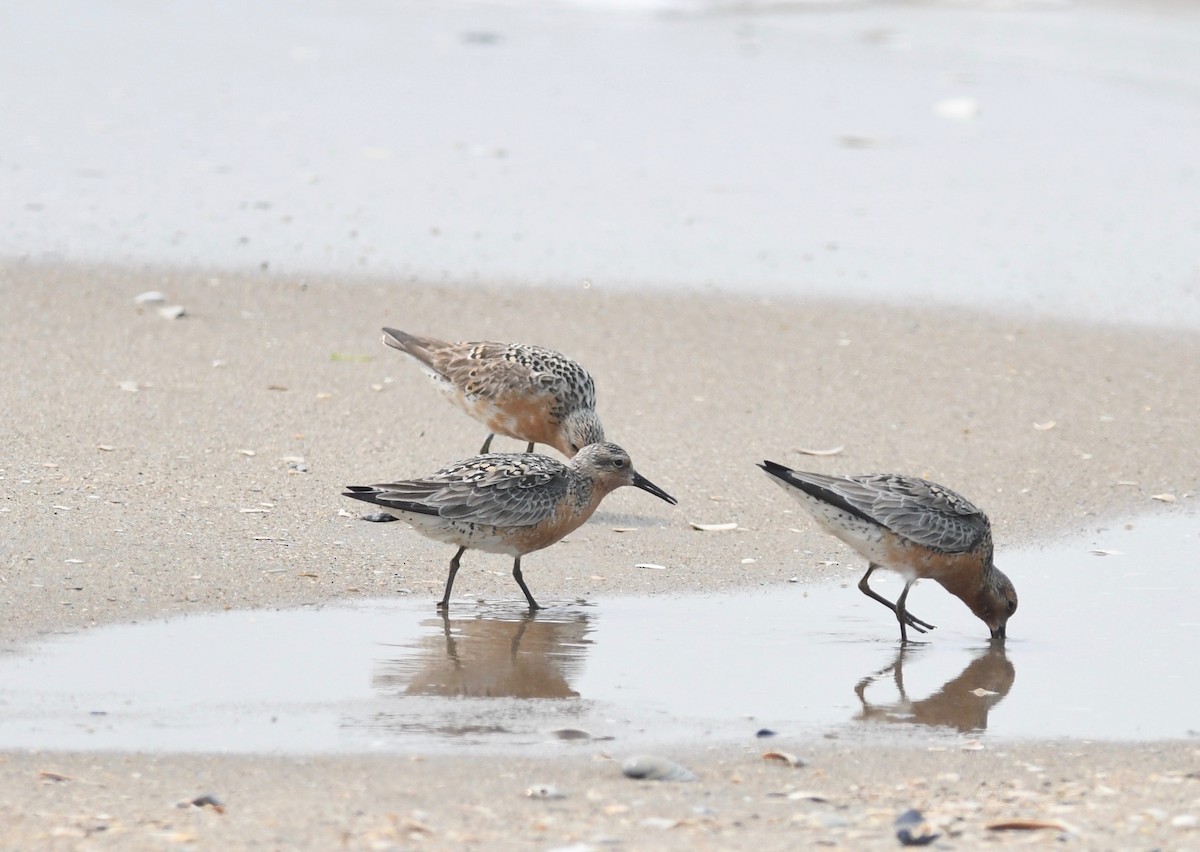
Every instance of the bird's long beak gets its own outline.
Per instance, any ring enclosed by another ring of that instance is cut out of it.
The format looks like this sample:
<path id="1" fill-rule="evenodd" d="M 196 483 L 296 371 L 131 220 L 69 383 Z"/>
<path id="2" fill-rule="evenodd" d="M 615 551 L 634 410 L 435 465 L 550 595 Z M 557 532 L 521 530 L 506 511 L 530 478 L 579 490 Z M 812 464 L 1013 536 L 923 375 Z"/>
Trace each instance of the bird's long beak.
<path id="1" fill-rule="evenodd" d="M 632 485 L 656 496 L 672 505 L 677 505 L 676 499 L 638 473 L 634 472 Z"/>
<path id="2" fill-rule="evenodd" d="M 1002 624 L 991 631 L 991 637 L 994 642 L 1004 642 L 1006 638 L 1006 624 Z"/>

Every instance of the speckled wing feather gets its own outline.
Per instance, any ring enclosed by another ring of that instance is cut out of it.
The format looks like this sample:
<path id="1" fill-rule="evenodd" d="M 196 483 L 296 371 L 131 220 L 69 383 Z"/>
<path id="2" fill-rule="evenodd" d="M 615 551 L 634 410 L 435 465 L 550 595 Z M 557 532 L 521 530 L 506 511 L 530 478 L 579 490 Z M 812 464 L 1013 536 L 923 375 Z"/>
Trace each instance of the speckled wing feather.
<path id="1" fill-rule="evenodd" d="M 922 479 L 891 474 L 852 476 L 834 476 L 790 470 L 784 479 L 818 497 L 882 525 L 917 544 L 948 553 L 971 551 L 989 531 L 989 523 L 985 515 L 965 498 L 949 489 Z"/>
<path id="2" fill-rule="evenodd" d="M 553 396 L 566 404 L 568 409 L 595 407 L 595 393 L 593 379 L 579 364 L 554 351 L 532 345 L 483 342 L 471 342 L 454 345 L 435 354 L 434 365 L 447 379 L 467 393 L 495 398 L 514 393 L 527 394 L 531 388 Z"/>
<path id="3" fill-rule="evenodd" d="M 345 495 L 390 508 L 502 527 L 530 526 L 540 523 L 553 515 L 569 488 L 569 472 L 566 466 L 553 458 L 529 453 L 516 454 L 500 453 L 474 457 L 448 466 L 425 478 L 363 487 L 351 487 Z"/>

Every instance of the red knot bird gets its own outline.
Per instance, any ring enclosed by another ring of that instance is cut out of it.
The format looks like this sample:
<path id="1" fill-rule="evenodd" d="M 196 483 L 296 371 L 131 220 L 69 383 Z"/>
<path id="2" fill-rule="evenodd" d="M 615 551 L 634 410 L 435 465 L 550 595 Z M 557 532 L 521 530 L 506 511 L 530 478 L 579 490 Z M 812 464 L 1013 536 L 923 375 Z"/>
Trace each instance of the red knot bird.
<path id="1" fill-rule="evenodd" d="M 605 441 L 604 429 L 595 410 L 595 389 L 592 377 L 581 365 L 557 351 L 532 345 L 489 342 L 449 342 L 413 335 L 391 328 L 383 328 L 383 342 L 414 359 L 446 397 L 491 430 L 479 453 L 487 453 L 496 434 L 528 442 L 529 453 L 537 442 L 551 446 L 570 458 L 586 445 Z"/>
<path id="2" fill-rule="evenodd" d="M 678 501 L 635 471 L 627 451 L 612 443 L 595 443 L 585 447 L 568 462 L 534 453 L 500 453 L 480 455 L 446 466 L 434 474 L 419 479 L 369 486 L 349 486 L 344 496 L 376 504 L 400 517 L 425 536 L 459 546 L 450 563 L 448 579 L 438 609 L 446 610 L 461 557 L 467 548 L 514 556 L 513 576 L 533 611 L 540 608 L 524 582 L 521 570 L 521 556 L 553 545 L 583 524 L 593 513 L 603 498 L 618 487 L 632 485 L 675 505 Z"/>
<path id="3" fill-rule="evenodd" d="M 838 476 L 796 471 L 769 460 L 758 466 L 799 501 L 822 528 L 843 541 L 868 560 L 869 566 L 858 585 L 863 593 L 893 610 L 899 622 L 902 643 L 907 642 L 907 626 L 923 633 L 935 627 L 907 612 L 906 603 L 911 586 L 919 579 L 932 578 L 965 603 L 970 610 L 987 625 L 994 640 L 1005 640 L 1007 622 L 1019 606 L 1012 582 L 993 563 L 993 545 L 990 524 L 985 514 L 962 496 L 945 487 L 925 480 L 893 474 Z M 890 568 L 905 577 L 905 585 L 895 605 L 872 590 L 867 583 L 872 573 L 879 567 Z"/>

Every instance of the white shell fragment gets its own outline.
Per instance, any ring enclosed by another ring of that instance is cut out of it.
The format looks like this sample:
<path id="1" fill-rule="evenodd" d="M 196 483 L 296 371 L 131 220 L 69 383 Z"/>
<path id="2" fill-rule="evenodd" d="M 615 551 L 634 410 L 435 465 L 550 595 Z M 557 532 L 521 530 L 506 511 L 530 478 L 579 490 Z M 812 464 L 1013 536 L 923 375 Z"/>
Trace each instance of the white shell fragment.
<path id="1" fill-rule="evenodd" d="M 549 784 L 534 784 L 524 790 L 523 795 L 528 798 L 543 800 L 552 800 L 565 798 L 566 794 L 553 785 Z"/>
<path id="2" fill-rule="evenodd" d="M 737 528 L 737 523 L 733 522 L 709 524 L 693 522 L 689 522 L 693 529 L 701 531 L 719 531 L 732 530 Z"/>
<path id="3" fill-rule="evenodd" d="M 762 759 L 769 762 L 773 762 L 782 764 L 792 768 L 804 767 L 806 763 L 803 759 L 792 753 L 779 751 L 767 751 L 762 754 Z"/>
<path id="4" fill-rule="evenodd" d="M 1107 549 L 1101 549 L 1097 548 L 1089 551 L 1091 555 L 1100 556 L 1122 555 L 1122 551 Z"/>
<path id="5" fill-rule="evenodd" d="M 821 792 L 804 790 L 798 790 L 787 793 L 785 798 L 791 801 L 810 801 L 820 803 L 824 803 L 830 801 L 830 796 Z"/>
<path id="6" fill-rule="evenodd" d="M 1151 495 L 1151 499 L 1162 502 L 1172 503 L 1177 501 L 1176 495 L 1169 493 L 1161 493 L 1159 494 Z"/>
<path id="7" fill-rule="evenodd" d="M 140 388 L 138 381 L 129 380 L 125 380 L 118 382 L 119 389 L 129 392 L 138 392 Z"/>
<path id="8" fill-rule="evenodd" d="M 286 464 L 289 474 L 294 473 L 305 473 L 310 471 L 310 467 L 307 461 L 301 456 L 285 456 L 280 459 Z"/>
<path id="9" fill-rule="evenodd" d="M 697 776 L 693 772 L 678 764 L 665 758 L 653 755 L 637 755 L 627 758 L 621 765 L 623 774 L 630 778 L 641 780 L 679 781 L 686 782 L 697 781 Z"/>
<path id="10" fill-rule="evenodd" d="M 833 448 L 825 449 L 796 448 L 796 452 L 807 455 L 816 456 L 831 456 L 836 455 L 844 451 L 844 445 L 839 445 Z"/>
<path id="11" fill-rule="evenodd" d="M 158 308 L 159 315 L 166 319 L 177 319 L 186 315 L 186 309 L 181 305 L 169 305 Z"/>
<path id="12" fill-rule="evenodd" d="M 643 569 L 666 570 L 666 566 L 657 564 L 649 563 L 638 563 L 633 567 Z"/>
<path id="13" fill-rule="evenodd" d="M 1032 425 L 1037 431 L 1048 431 L 1054 429 L 1057 421 L 1051 420 L 1043 423 L 1034 422 Z"/>
<path id="14" fill-rule="evenodd" d="M 137 295 L 134 299 L 134 303 L 138 305 L 162 304 L 166 302 L 166 297 L 162 292 L 156 291 L 148 291 Z"/>

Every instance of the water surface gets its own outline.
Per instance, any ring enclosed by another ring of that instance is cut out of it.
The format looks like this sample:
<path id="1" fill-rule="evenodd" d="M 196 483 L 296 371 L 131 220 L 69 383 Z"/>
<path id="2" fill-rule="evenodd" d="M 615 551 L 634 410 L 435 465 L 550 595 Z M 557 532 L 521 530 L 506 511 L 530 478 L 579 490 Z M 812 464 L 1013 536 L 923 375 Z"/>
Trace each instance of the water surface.
<path id="1" fill-rule="evenodd" d="M 1122 525 L 1051 549 L 1000 554 L 1022 598 L 1003 648 L 988 643 L 986 628 L 934 583 L 921 583 L 909 597 L 910 609 L 940 628 L 902 650 L 893 616 L 854 588 L 860 569 L 847 570 L 846 582 L 811 586 L 792 584 L 752 593 L 565 602 L 531 616 L 519 602 L 454 601 L 448 617 L 435 613 L 433 599 L 401 599 L 282 611 L 239 611 L 101 628 L 47 639 L 0 658 L 0 748 L 99 749 L 289 753 L 569 748 L 554 731 L 582 729 L 612 748 L 749 739 L 763 726 L 787 736 L 887 737 L 926 740 L 1053 738 L 1136 740 L 1191 737 L 1200 731 L 1200 698 L 1194 666 L 1200 650 L 1199 518 L 1168 516 Z M 879 584 L 893 598 L 900 583 Z"/>

